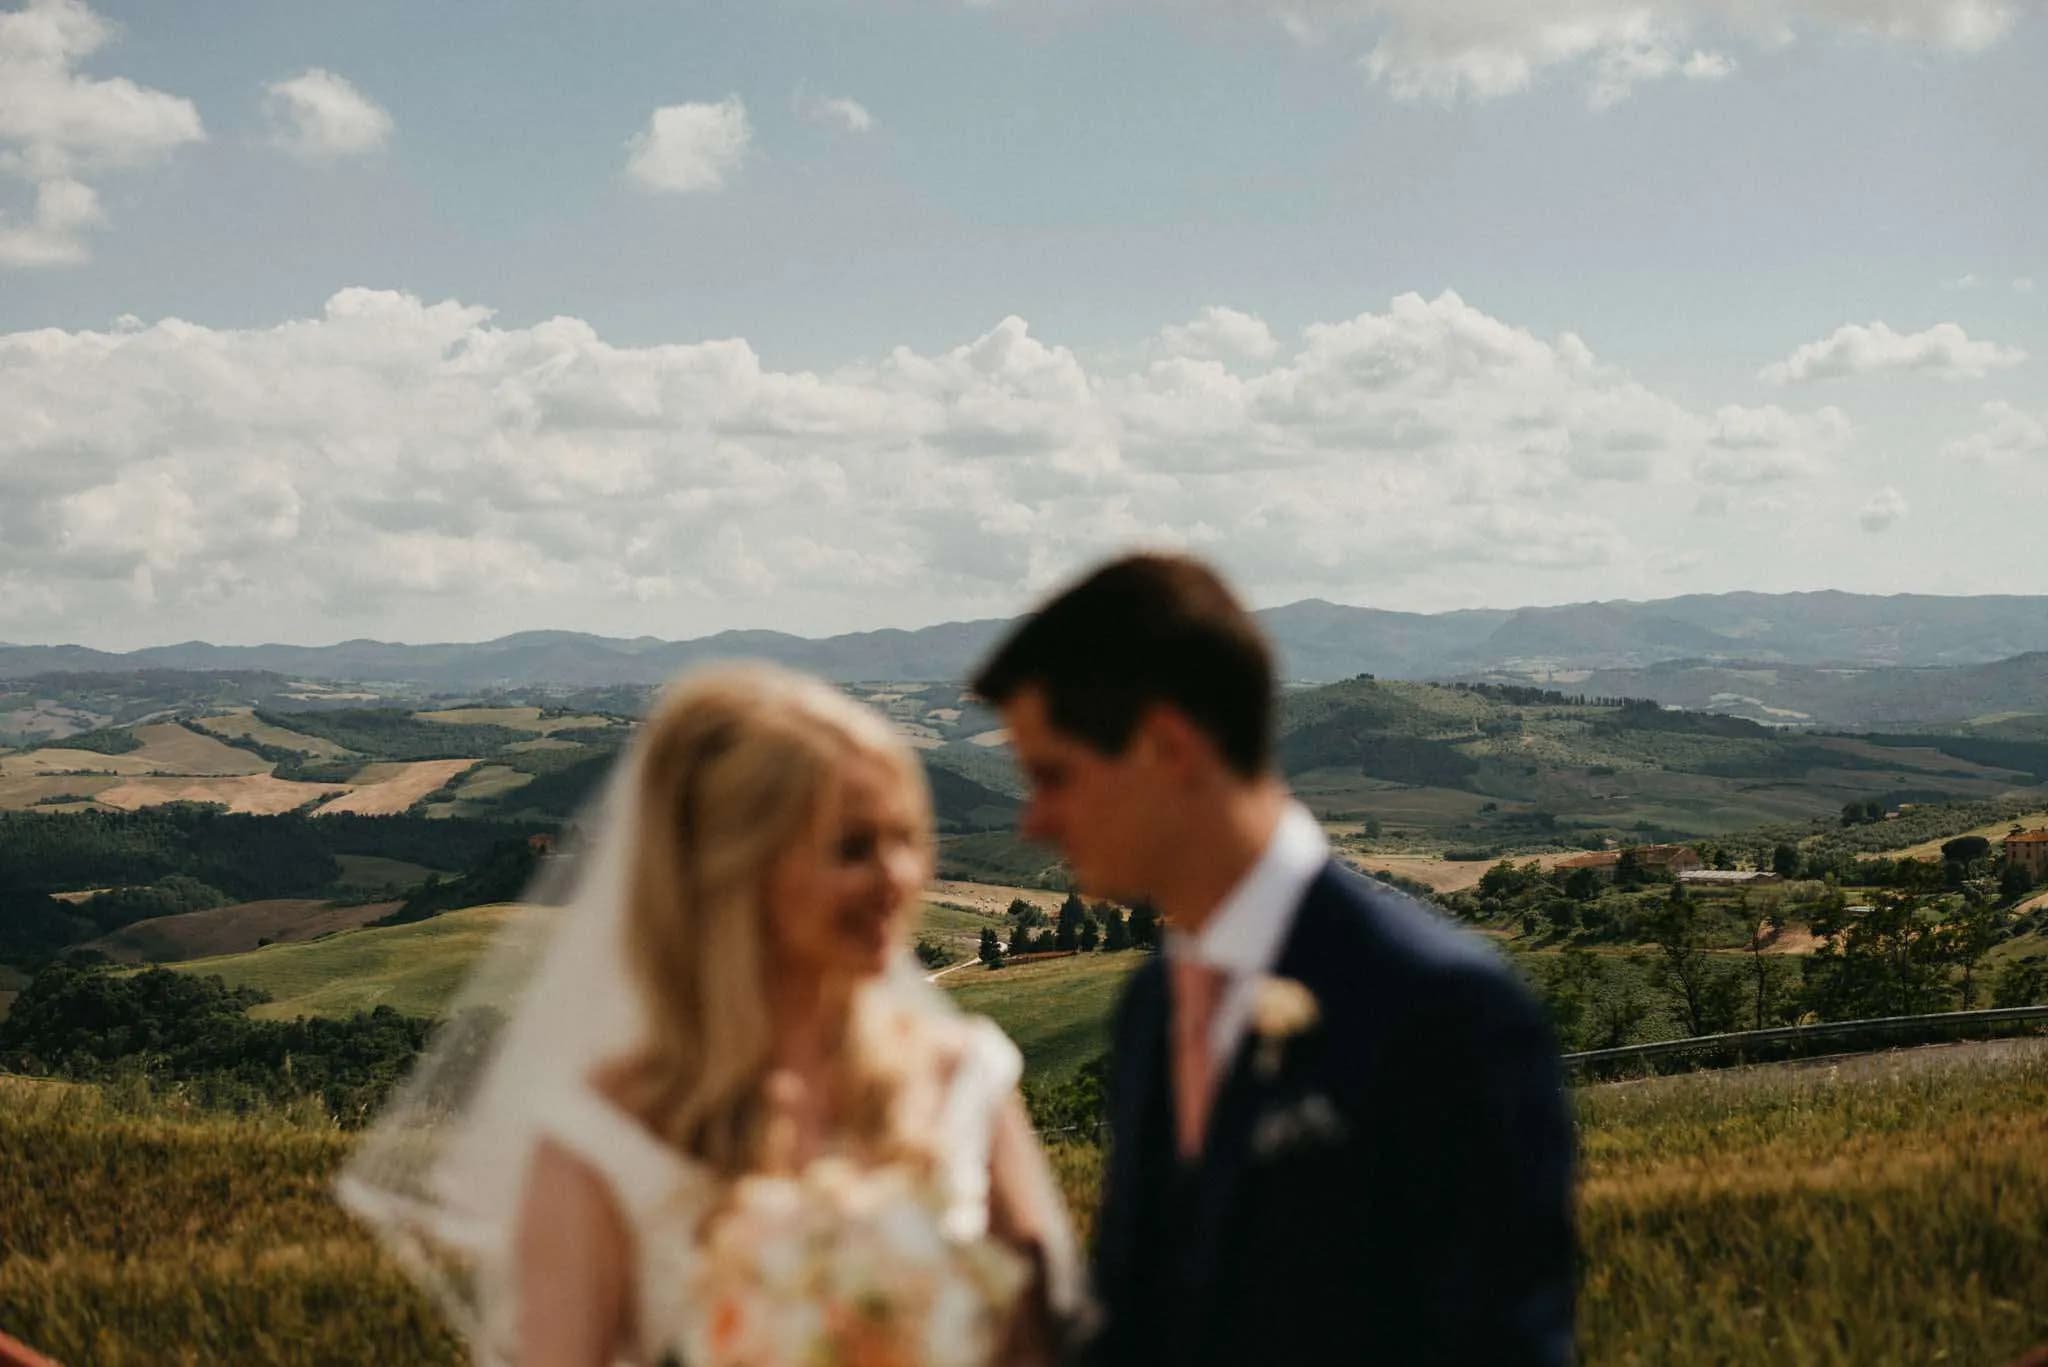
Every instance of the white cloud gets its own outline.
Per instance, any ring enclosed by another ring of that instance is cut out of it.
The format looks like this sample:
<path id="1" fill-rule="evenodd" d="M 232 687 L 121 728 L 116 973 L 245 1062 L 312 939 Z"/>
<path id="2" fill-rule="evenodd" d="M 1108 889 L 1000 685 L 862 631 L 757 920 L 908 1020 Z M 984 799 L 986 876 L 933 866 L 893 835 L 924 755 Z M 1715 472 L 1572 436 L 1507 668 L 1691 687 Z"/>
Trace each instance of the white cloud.
<path id="1" fill-rule="evenodd" d="M 1967 273 L 1961 276 L 1951 279 L 1944 282 L 1944 287 L 1951 290 L 1964 291 L 1973 290 L 1979 287 L 1983 281 L 1974 273 Z"/>
<path id="2" fill-rule="evenodd" d="M 742 340 L 617 347 L 573 317 L 501 329 L 483 308 L 350 288 L 315 317 L 240 331 L 130 319 L 109 332 L 30 331 L 0 339 L 0 635 L 33 638 L 88 620 L 150 639 L 222 633 L 308 637 L 355 617 L 380 633 L 477 635 L 479 622 L 651 623 L 644 609 L 787 622 L 798 604 L 826 625 L 915 600 L 936 616 L 1013 610 L 1022 595 L 1096 554 L 1135 542 L 1189 545 L 1218 555 L 1257 590 L 1361 599 L 1407 584 L 1414 593 L 1481 592 L 1525 602 L 1545 584 L 1612 584 L 1693 548 L 1671 544 L 1670 509 L 1758 495 L 1831 470 L 1849 435 L 1840 412 L 1734 407 L 1699 413 L 1603 363 L 1572 333 L 1543 339 L 1444 293 L 1309 327 L 1289 346 L 1251 315 L 1215 308 L 1130 350 L 1138 363 L 1094 368 L 1013 316 L 963 344 L 814 371 L 773 370 Z"/>
<path id="3" fill-rule="evenodd" d="M 2021 276 L 2013 279 L 2011 283 L 2013 290 L 2017 292 L 2030 294 L 2034 292 L 2037 286 L 2036 280 L 2030 276 Z"/>
<path id="4" fill-rule="evenodd" d="M 1712 487 L 1766 485 L 1820 475 L 1847 444 L 1852 433 L 1848 418 L 1839 409 L 1829 406 L 1808 414 L 1792 413 L 1776 405 L 1750 408 L 1731 404 L 1716 411 L 1694 469 L 1702 483 Z"/>
<path id="5" fill-rule="evenodd" d="M 1918 333 L 1900 334 L 1881 321 L 1867 325 L 1846 324 L 1825 338 L 1799 346 L 1787 359 L 1764 368 L 1759 377 L 1770 383 L 1787 384 L 1896 370 L 1922 372 L 1948 379 L 1980 379 L 1991 369 L 2013 366 L 2026 359 L 2025 351 L 1986 341 L 1972 341 L 1958 324 L 1942 323 Z"/>
<path id="6" fill-rule="evenodd" d="M 1877 533 L 1888 529 L 1907 514 L 1908 508 L 1906 500 L 1896 488 L 1887 486 L 1878 490 L 1863 507 L 1858 515 L 1858 522 L 1866 532 Z"/>
<path id="7" fill-rule="evenodd" d="M 2021 459 L 2048 455 L 2048 423 L 2001 400 L 1985 403 L 1980 411 L 1987 425 L 1980 431 L 1947 444 L 1942 451 L 1944 458 L 1974 465 L 1999 465 Z"/>
<path id="8" fill-rule="evenodd" d="M 0 214 L 0 267 L 37 267 L 76 264 L 89 257 L 82 232 L 105 221 L 89 179 L 109 170 L 146 164 L 205 136 L 199 116 L 191 102 L 119 77 L 100 79 L 79 74 L 75 66 L 112 40 L 115 28 L 78 0 L 32 0 L 22 9 L 0 14 L 0 177 L 22 181 L 33 188 L 36 206 L 25 219 Z"/>
<path id="9" fill-rule="evenodd" d="M 1734 60 L 1723 53 L 1695 50 L 1681 68 L 1683 75 L 1692 80 L 1720 80 L 1732 75 L 1737 66 Z"/>
<path id="10" fill-rule="evenodd" d="M 628 174 L 650 190 L 677 193 L 718 190 L 728 176 L 742 164 L 751 142 L 751 128 L 743 103 L 736 95 L 715 103 L 687 103 L 655 109 L 646 128 L 629 140 Z"/>
<path id="11" fill-rule="evenodd" d="M 1189 323 L 1168 326 L 1160 333 L 1159 346 L 1169 356 L 1227 361 L 1236 360 L 1263 361 L 1275 355 L 1279 345 L 1268 325 L 1261 318 L 1222 306 L 1208 306 Z"/>
<path id="12" fill-rule="evenodd" d="M 1723 44 L 1739 43 L 1768 52 L 1812 36 L 1868 36 L 1912 47 L 1959 54 L 1981 51 L 2004 39 L 2022 12 L 2018 0 L 1795 0 L 1767 7 L 1748 0 L 1354 0 L 1261 0 L 1290 33 L 1304 43 L 1365 35 L 1364 69 L 1398 100 L 1491 100 L 1527 90 L 1552 73 L 1568 73 L 1582 80 L 1589 104 L 1601 109 L 1626 98 L 1644 83 L 1676 77 L 1717 80 L 1732 74 L 1736 63 Z"/>
<path id="13" fill-rule="evenodd" d="M 316 161 L 371 154 L 385 146 L 394 128 L 390 114 L 340 75 L 316 67 L 294 77 L 266 85 L 266 109 L 272 124 L 274 144 L 303 159 Z"/>
<path id="14" fill-rule="evenodd" d="M 848 97 L 821 97 L 811 98 L 799 97 L 798 110 L 809 121 L 853 133 L 867 133 L 873 129 L 876 121 L 870 111 L 858 101 Z"/>

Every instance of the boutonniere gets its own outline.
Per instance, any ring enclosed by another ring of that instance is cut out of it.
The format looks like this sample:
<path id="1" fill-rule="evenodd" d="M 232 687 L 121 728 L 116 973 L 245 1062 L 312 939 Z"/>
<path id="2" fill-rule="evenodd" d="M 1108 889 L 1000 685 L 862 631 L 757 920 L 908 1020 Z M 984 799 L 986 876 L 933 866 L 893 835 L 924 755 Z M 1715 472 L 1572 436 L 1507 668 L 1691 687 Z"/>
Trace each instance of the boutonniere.
<path id="1" fill-rule="evenodd" d="M 1258 1042 L 1255 1062 L 1259 1076 L 1269 1080 L 1277 1074 L 1286 1042 L 1314 1028 L 1320 1020 L 1320 1007 L 1314 994 L 1298 980 L 1268 974 L 1259 979 L 1254 989 L 1250 1026 Z"/>

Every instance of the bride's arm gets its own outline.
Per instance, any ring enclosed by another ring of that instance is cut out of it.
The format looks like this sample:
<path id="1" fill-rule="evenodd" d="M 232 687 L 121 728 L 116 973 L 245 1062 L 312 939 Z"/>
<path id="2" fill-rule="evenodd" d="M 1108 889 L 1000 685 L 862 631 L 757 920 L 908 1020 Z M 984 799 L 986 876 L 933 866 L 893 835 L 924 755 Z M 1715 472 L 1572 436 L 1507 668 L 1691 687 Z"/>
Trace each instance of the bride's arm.
<path id="1" fill-rule="evenodd" d="M 593 1169 L 552 1140 L 542 1140 L 536 1150 L 521 1207 L 515 1242 L 520 1367 L 609 1367 L 621 1350 L 630 1309 L 630 1238 L 605 1183 Z"/>
<path id="2" fill-rule="evenodd" d="M 1073 1313 L 1074 1251 L 1071 1229 L 1064 1203 L 1020 1097 L 1013 1091 L 997 1112 L 990 1153 L 990 1229 L 995 1237 L 1025 1254 L 1032 1264 L 1032 1277 L 1006 1341 L 1002 1361 L 1007 1364 L 1039 1364 L 1055 1362 L 1059 1337 L 1057 1317 Z"/>

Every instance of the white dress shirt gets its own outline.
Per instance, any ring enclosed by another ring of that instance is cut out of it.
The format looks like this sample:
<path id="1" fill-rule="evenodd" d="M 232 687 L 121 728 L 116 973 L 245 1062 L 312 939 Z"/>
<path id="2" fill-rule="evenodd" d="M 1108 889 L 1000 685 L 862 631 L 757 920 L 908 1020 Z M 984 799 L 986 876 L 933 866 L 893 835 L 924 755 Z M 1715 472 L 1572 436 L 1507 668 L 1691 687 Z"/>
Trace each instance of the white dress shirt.
<path id="1" fill-rule="evenodd" d="M 1329 859 L 1329 843 L 1319 823 L 1301 803 L 1290 801 L 1259 859 L 1225 897 L 1199 932 L 1191 935 L 1169 930 L 1164 950 L 1171 956 L 1188 954 L 1230 976 L 1212 1022 L 1209 1045 L 1220 1076 L 1228 1069 L 1247 1028 L 1260 978 L 1270 973 L 1276 964 L 1303 895 Z"/>

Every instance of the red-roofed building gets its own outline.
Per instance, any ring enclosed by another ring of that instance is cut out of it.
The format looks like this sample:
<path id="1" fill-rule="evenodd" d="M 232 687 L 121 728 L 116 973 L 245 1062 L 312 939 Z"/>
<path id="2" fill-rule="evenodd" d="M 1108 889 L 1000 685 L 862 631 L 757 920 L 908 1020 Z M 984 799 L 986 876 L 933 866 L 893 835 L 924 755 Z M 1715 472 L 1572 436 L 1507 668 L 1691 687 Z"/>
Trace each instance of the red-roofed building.
<path id="1" fill-rule="evenodd" d="M 2024 870 L 2038 882 L 2048 875 L 2048 827 L 2011 835 L 2004 839 L 2003 848 L 2008 866 Z"/>
<path id="2" fill-rule="evenodd" d="M 1662 844 L 1636 847 L 1633 852 L 1641 868 L 1673 874 L 1703 868 L 1704 861 L 1695 849 L 1686 845 Z"/>
<path id="3" fill-rule="evenodd" d="M 1569 871 L 1581 868 L 1591 868 L 1610 875 L 1618 864 L 1620 856 L 1619 851 L 1592 851 L 1559 860 L 1554 867 Z"/>

